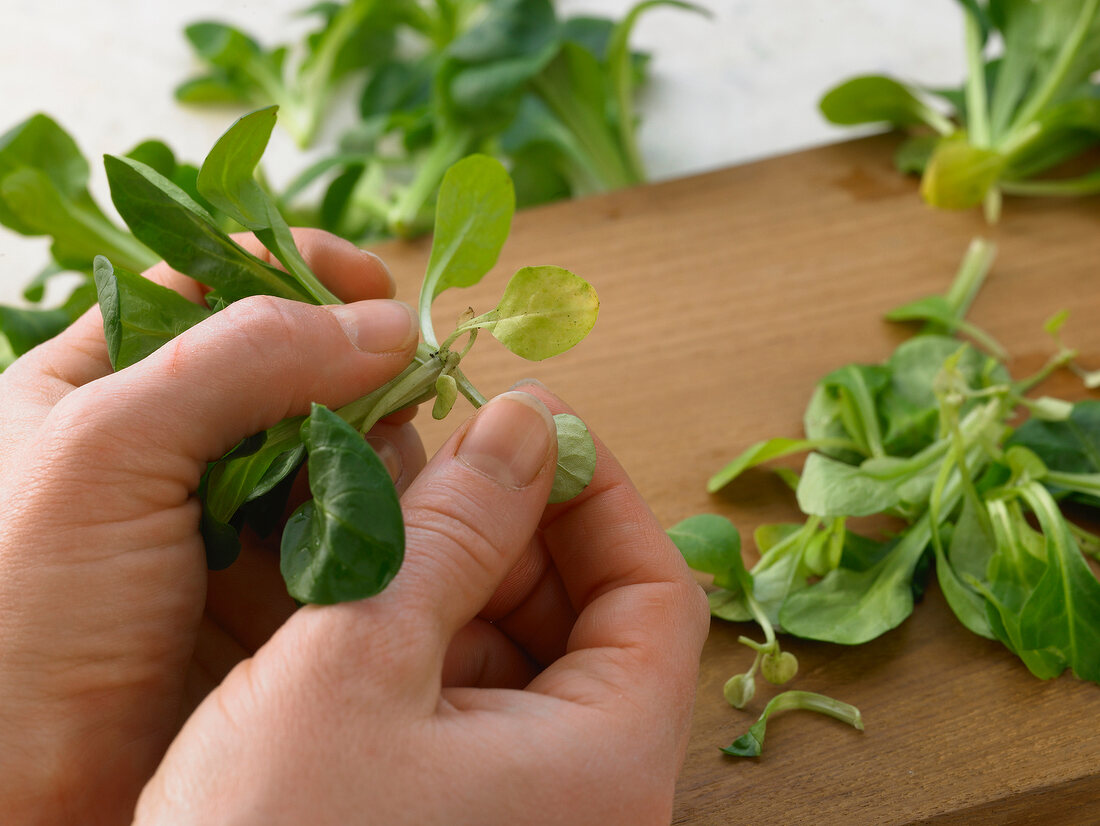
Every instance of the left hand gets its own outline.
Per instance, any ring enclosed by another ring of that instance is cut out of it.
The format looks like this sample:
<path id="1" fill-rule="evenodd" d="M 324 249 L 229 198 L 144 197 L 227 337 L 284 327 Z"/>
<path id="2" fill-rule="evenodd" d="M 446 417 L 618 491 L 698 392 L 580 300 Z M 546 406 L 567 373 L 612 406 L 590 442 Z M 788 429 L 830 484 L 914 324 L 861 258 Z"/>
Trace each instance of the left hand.
<path id="1" fill-rule="evenodd" d="M 235 664 L 257 650 L 295 609 L 279 574 L 277 549 L 251 536 L 234 567 L 208 577 L 198 524 L 200 509 L 195 493 L 203 469 L 241 439 L 308 409 L 311 400 L 338 407 L 380 386 L 410 364 L 418 339 L 415 319 L 402 320 L 403 305 L 383 300 L 393 294 L 393 283 L 379 260 L 324 232 L 299 231 L 296 239 L 310 267 L 349 305 L 339 311 L 263 297 L 240 301 L 183 334 L 140 363 L 114 374 L 111 369 L 97 307 L 60 335 L 25 355 L 0 376 L 0 811 L 8 822 L 129 823 L 135 800 L 186 717 Z M 373 430 L 403 489 L 424 464 L 423 449 L 406 415 Z M 147 276 L 201 302 L 202 287 L 161 264 Z M 239 241 L 259 256 L 265 253 L 250 237 Z"/>

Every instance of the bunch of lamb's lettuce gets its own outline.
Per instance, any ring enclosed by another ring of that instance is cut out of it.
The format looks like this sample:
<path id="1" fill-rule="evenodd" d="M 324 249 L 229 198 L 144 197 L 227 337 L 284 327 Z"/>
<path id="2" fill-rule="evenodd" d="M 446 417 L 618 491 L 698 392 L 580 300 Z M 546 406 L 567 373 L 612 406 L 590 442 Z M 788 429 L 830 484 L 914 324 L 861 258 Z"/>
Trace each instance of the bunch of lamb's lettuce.
<path id="1" fill-rule="evenodd" d="M 558 20 L 550 0 L 350 0 L 314 6 L 323 23 L 297 51 L 305 53 L 297 62 L 286 45 L 268 51 L 247 34 L 223 23 L 197 22 L 185 32 L 208 71 L 178 88 L 177 97 L 186 102 L 236 101 L 279 104 L 294 115 L 286 123 L 300 144 L 310 144 L 335 91 L 352 77 L 361 89 L 357 122 L 335 150 L 303 172 L 283 194 L 289 204 L 320 177 L 327 181 L 320 207 L 304 207 L 318 225 L 350 238 L 419 234 L 431 226 L 434 197 L 445 169 L 464 156 L 478 151 L 502 157 L 512 170 L 520 206 L 641 183 L 646 178 L 636 135 L 635 87 L 644 79 L 647 57 L 630 51 L 629 37 L 640 14 L 659 5 L 702 11 L 684 0 L 642 0 L 619 21 L 587 16 Z"/>
<path id="2" fill-rule="evenodd" d="M 1002 195 L 1078 195 L 1100 192 L 1100 170 L 1044 178 L 1044 174 L 1100 143 L 1100 88 L 1092 78 L 1100 68 L 1100 1 L 1084 0 L 959 0 L 964 12 L 968 76 L 963 89 L 941 90 L 916 87 L 886 76 L 859 76 L 832 89 L 821 101 L 821 110 L 830 121 L 840 124 L 887 123 L 916 133 L 896 153 L 899 170 L 922 174 L 921 193 L 930 205 L 959 210 L 982 204 L 991 223 L 998 219 Z"/>

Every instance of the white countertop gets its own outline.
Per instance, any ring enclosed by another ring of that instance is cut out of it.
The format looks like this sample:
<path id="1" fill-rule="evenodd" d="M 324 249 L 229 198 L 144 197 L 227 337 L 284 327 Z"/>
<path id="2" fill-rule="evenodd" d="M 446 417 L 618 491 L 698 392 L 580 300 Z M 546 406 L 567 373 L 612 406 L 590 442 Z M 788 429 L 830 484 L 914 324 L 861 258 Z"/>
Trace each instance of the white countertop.
<path id="1" fill-rule="evenodd" d="M 641 142 L 653 180 L 702 171 L 836 140 L 850 133 L 826 125 L 816 109 L 822 92 L 850 75 L 879 71 L 932 84 L 957 84 L 963 75 L 961 15 L 956 0 L 929 0 L 919 3 L 888 0 L 696 0 L 713 11 L 711 20 L 674 9 L 654 9 L 640 20 L 633 44 L 652 53 L 651 83 L 643 94 Z M 291 13 L 309 4 L 303 0 L 176 0 L 172 3 L 136 0 L 89 3 L 60 0 L 0 0 L 0 99 L 4 107 L 0 133 L 35 112 L 49 113 L 74 136 L 88 159 L 124 151 L 148 137 L 161 137 L 184 159 L 198 161 L 236 114 L 230 110 L 182 107 L 173 100 L 172 89 L 197 69 L 181 30 L 187 23 L 204 18 L 234 22 L 266 43 L 289 40 L 303 28 Z M 41 239 L 27 239 L 0 228 L 0 301 L 15 302 L 24 283 L 46 262 L 48 245 Z M 264 167 L 275 181 L 286 180 L 306 163 L 278 129 Z M 621 16 L 633 0 L 558 0 L 559 14 L 590 13 Z M 106 181 L 95 159 L 92 191 L 102 205 L 109 208 Z"/>

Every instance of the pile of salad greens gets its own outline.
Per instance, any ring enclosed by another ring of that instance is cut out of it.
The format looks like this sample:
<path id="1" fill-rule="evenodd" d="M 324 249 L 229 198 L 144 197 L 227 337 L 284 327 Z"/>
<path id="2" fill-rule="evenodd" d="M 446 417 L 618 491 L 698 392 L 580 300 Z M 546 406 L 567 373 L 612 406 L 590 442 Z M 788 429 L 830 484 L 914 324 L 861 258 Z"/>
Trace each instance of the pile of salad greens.
<path id="1" fill-rule="evenodd" d="M 450 166 L 469 154 L 489 154 L 507 165 L 519 207 L 641 183 L 646 177 L 637 142 L 636 92 L 646 79 L 649 56 L 631 51 L 629 41 L 639 16 L 660 6 L 707 12 L 682 0 L 642 0 L 619 21 L 594 17 L 557 18 L 550 0 L 349 0 L 317 3 L 302 13 L 319 23 L 301 42 L 266 48 L 246 32 L 220 22 L 204 21 L 188 26 L 185 33 L 204 69 L 177 89 L 177 99 L 188 104 L 278 105 L 282 124 L 302 146 L 313 143 L 325 125 L 352 122 L 345 136 L 272 197 L 290 225 L 322 228 L 360 244 L 396 235 L 410 236 L 431 230 L 440 183 Z M 38 113 L 0 136 L 0 224 L 20 234 L 51 239 L 51 260 L 23 291 L 31 307 L 0 306 L 0 371 L 27 350 L 58 333 L 94 303 L 93 260 L 100 253 L 125 269 L 139 272 L 156 262 L 159 253 L 110 219 L 88 191 L 89 165 L 71 136 L 52 118 Z M 123 156 L 147 165 L 185 192 L 225 232 L 248 229 L 234 213 L 215 210 L 198 184 L 199 167 L 179 160 L 164 142 L 150 139 Z M 61 273 L 80 273 L 85 277 L 58 306 L 42 307 L 47 280 Z M 358 110 L 349 117 L 338 105 L 358 89 Z"/>
<path id="2" fill-rule="evenodd" d="M 474 286 L 494 265 L 509 232 L 515 201 L 511 180 L 498 160 L 475 154 L 455 164 L 443 177 L 432 248 L 421 290 L 419 312 L 423 338 L 413 363 L 392 381 L 334 412 L 316 403 L 308 416 L 293 417 L 245 440 L 207 468 L 198 493 L 203 505 L 201 526 L 209 568 L 220 569 L 234 562 L 241 548 L 239 533 L 246 524 L 263 536 L 280 524 L 297 471 L 307 462 L 312 499 L 297 508 L 286 523 L 281 542 L 281 569 L 291 595 L 300 602 L 329 603 L 365 598 L 383 589 L 396 573 L 404 556 L 404 527 L 398 497 L 385 466 L 362 436 L 380 419 L 406 407 L 434 400 L 433 416 L 444 418 L 460 393 L 478 407 L 486 400 L 459 368 L 481 330 L 485 330 L 522 358 L 540 360 L 565 352 L 585 337 L 596 321 L 599 303 L 593 287 L 572 272 L 553 266 L 524 267 L 513 276 L 494 310 L 460 318 L 453 332 L 440 341 L 431 322 L 431 302 L 447 288 Z M 243 116 L 216 143 L 193 180 L 207 205 L 252 231 L 285 269 L 274 267 L 247 252 L 228 236 L 212 213 L 156 168 L 131 157 L 105 157 L 113 202 L 135 237 L 176 269 L 211 289 L 198 305 L 102 256 L 95 257 L 94 278 L 110 359 L 115 370 L 136 363 L 185 330 L 236 301 L 260 293 L 316 304 L 341 303 L 312 273 L 298 251 L 273 197 L 256 181 L 255 172 L 276 121 L 275 106 Z M 591 435 L 576 416 L 556 415 L 559 446 L 558 465 L 550 501 L 564 501 L 578 494 L 592 478 L 596 457 Z"/>
<path id="3" fill-rule="evenodd" d="M 282 195 L 288 205 L 320 177 L 328 182 L 320 206 L 295 208 L 296 217 L 356 241 L 384 235 L 414 236 L 430 228 L 434 198 L 444 171 L 465 155 L 482 151 L 504 159 L 512 171 L 520 206 L 643 183 L 645 174 L 636 134 L 635 90 L 645 79 L 648 57 L 629 50 L 630 35 L 641 14 L 660 5 L 706 13 L 684 0 L 642 0 L 619 21 L 593 17 L 557 18 L 551 0 L 350 0 L 320 3 L 306 10 L 322 22 L 296 49 L 283 45 L 267 50 L 245 32 L 218 22 L 200 22 L 187 27 L 186 35 L 207 71 L 177 88 L 177 99 L 190 103 L 229 102 L 281 105 L 286 127 L 302 146 L 310 144 L 337 91 L 352 82 L 360 91 L 355 122 L 337 148 L 302 173 Z"/>
<path id="4" fill-rule="evenodd" d="M 800 524 L 765 524 L 753 536 L 761 558 L 749 571 L 742 562 L 740 536 L 730 521 L 711 513 L 688 518 L 668 531 L 692 568 L 715 577 L 709 597 L 713 616 L 736 622 L 756 621 L 765 633 L 765 643 L 741 638 L 756 654 L 751 669 L 726 683 L 726 698 L 738 708 L 752 700 L 757 668 L 770 683 L 785 684 L 798 672 L 794 656 L 781 650 L 776 632 L 847 645 L 863 644 L 900 625 L 912 612 L 932 571 L 958 621 L 975 634 L 1002 642 L 1037 678 L 1055 678 L 1068 669 L 1080 679 L 1100 683 L 1100 584 L 1086 557 L 1100 558 L 1100 537 L 1066 519 L 1061 502 L 1100 507 L 1100 401 L 1078 402 L 1026 395 L 1056 369 L 1072 364 L 1077 354 L 1060 341 L 1064 312 L 1046 323 L 1056 347 L 1046 365 L 1034 375 L 1014 380 L 1005 365 L 1003 348 L 964 317 L 993 260 L 993 245 L 979 240 L 972 244 L 948 293 L 915 300 L 886 314 L 889 321 L 924 325 L 882 364 L 846 364 L 818 381 L 804 416 L 805 438 L 776 438 L 754 444 L 710 479 L 708 489 L 715 493 L 750 468 L 773 459 L 808 452 L 801 473 L 781 469 L 807 519 Z M 756 734 L 731 745 L 731 754 L 758 754 L 767 713 L 792 707 L 823 711 L 859 727 L 858 711 L 816 695 L 794 692 L 765 711 Z M 857 533 L 852 521 L 874 515 L 890 516 L 901 526 L 883 537 Z M 1024 410 L 1030 415 L 1022 426 L 1012 425 Z"/>
<path id="5" fill-rule="evenodd" d="M 1100 143 L 1100 88 L 1091 77 L 1100 69 L 1100 1 L 1087 0 L 958 0 L 964 11 L 968 76 L 962 89 L 927 89 L 877 74 L 853 78 L 825 94 L 820 108 L 828 120 L 843 125 L 881 123 L 916 132 L 898 150 L 895 161 L 899 171 L 922 174 L 921 194 L 934 207 L 964 209 L 983 204 L 988 221 L 997 222 L 1003 193 L 1014 195 L 1080 195 L 1100 192 L 1100 168 L 1081 175 L 1041 177 Z"/>

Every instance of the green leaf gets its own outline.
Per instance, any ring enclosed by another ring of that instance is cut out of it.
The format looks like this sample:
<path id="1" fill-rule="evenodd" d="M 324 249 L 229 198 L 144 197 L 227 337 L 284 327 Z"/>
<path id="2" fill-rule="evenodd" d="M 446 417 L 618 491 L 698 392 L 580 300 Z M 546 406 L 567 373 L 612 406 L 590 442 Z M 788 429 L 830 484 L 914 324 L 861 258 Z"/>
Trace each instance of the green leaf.
<path id="1" fill-rule="evenodd" d="M 115 206 L 136 237 L 162 257 L 171 267 L 213 288 L 227 301 L 234 301 L 250 295 L 265 294 L 306 301 L 311 301 L 309 294 L 288 274 L 265 263 L 242 248 L 225 234 L 206 211 L 180 188 L 147 166 L 131 159 L 105 156 L 105 165 Z"/>
<path id="2" fill-rule="evenodd" d="M 786 599 L 779 613 L 780 625 L 789 633 L 805 638 L 851 645 L 868 642 L 900 624 L 913 612 L 913 594 L 910 583 L 918 563 L 931 538 L 930 518 L 926 515 L 907 530 L 890 553 L 867 570 L 857 571 L 838 567 L 813 585 L 793 593 Z M 943 511 L 949 513 L 956 499 L 945 503 Z"/>
<path id="3" fill-rule="evenodd" d="M 945 296 L 935 295 L 915 300 L 889 311 L 885 316 L 887 320 L 897 322 L 921 321 L 934 323 L 952 332 L 958 331 L 970 336 L 973 340 L 998 358 L 1007 358 L 1006 351 L 994 338 L 980 328 L 957 315 Z"/>
<path id="4" fill-rule="evenodd" d="M 896 127 L 928 125 L 942 134 L 948 134 L 954 129 L 948 120 L 922 101 L 905 85 L 889 77 L 872 75 L 853 78 L 832 89 L 821 99 L 820 108 L 823 114 L 830 122 L 841 125 L 851 125 L 886 122 Z"/>
<path id="5" fill-rule="evenodd" d="M 308 421 L 303 430 L 303 440 L 309 454 L 308 466 L 312 499 L 297 509 L 285 527 L 281 548 L 281 569 L 291 596 L 301 602 L 327 604 L 364 599 L 381 591 L 399 570 L 404 554 L 404 524 L 399 500 L 386 467 L 357 431 L 322 405 L 314 404 Z"/>
<path id="6" fill-rule="evenodd" d="M 1022 494 L 1038 518 L 1045 539 L 1046 551 L 1046 570 L 1020 611 L 1020 644 L 1027 649 L 1053 649 L 1059 652 L 1078 678 L 1100 682 L 1100 583 L 1083 558 L 1064 519 L 1050 495 L 1037 483 L 1031 483 L 1022 489 Z"/>
<path id="7" fill-rule="evenodd" d="M 1005 166 L 1005 158 L 996 151 L 973 146 L 964 140 L 956 139 L 941 142 L 927 165 L 921 184 L 921 194 L 928 204 L 937 208 L 961 210 L 980 205 L 998 180 Z"/>
<path id="8" fill-rule="evenodd" d="M 828 447 L 855 447 L 846 439 L 823 438 L 802 440 L 779 437 L 755 443 L 748 447 L 739 456 L 716 473 L 708 480 L 707 487 L 708 492 L 715 493 L 733 481 L 746 470 L 768 461 L 790 455 Z"/>
<path id="9" fill-rule="evenodd" d="M 35 170 L 44 175 L 60 200 L 91 202 L 86 188 L 89 175 L 89 165 L 70 136 L 53 120 L 44 114 L 37 114 L 20 123 L 0 136 L 0 182 L 15 172 L 26 169 Z M 13 209 L 0 197 L 0 223 L 21 234 L 36 235 L 45 233 L 40 225 L 23 218 L 19 209 Z"/>
<path id="10" fill-rule="evenodd" d="M 0 347 L 9 353 L 7 364 L 0 362 L 5 369 L 16 357 L 25 353 L 34 347 L 58 334 L 70 324 L 72 319 L 63 309 L 27 309 L 0 305 L 0 338 L 4 339 Z"/>
<path id="11" fill-rule="evenodd" d="M 825 517 L 852 516 L 866 516 L 889 510 L 897 505 L 899 498 L 896 481 L 878 478 L 867 474 L 859 468 L 836 460 L 819 453 L 812 453 L 807 457 L 797 492 L 799 507 L 804 513 Z"/>
<path id="12" fill-rule="evenodd" d="M 448 45 L 439 77 L 442 102 L 449 119 L 477 124 L 483 129 L 490 124 L 504 126 L 511 117 L 523 86 L 553 58 L 560 45 L 560 32 L 550 0 L 496 0 L 487 4 L 485 17 Z"/>
<path id="13" fill-rule="evenodd" d="M 272 201 L 256 182 L 254 175 L 269 140 L 277 119 L 277 107 L 273 106 L 250 113 L 240 118 L 219 138 L 201 166 L 197 181 L 199 190 L 213 205 L 250 230 L 270 228 Z"/>
<path id="14" fill-rule="evenodd" d="M 191 302 L 175 291 L 121 268 L 113 267 L 106 257 L 98 256 L 94 263 L 94 278 L 103 320 L 104 331 L 111 364 L 116 371 L 140 361 L 170 340 L 212 314 L 208 308 Z"/>
<path id="15" fill-rule="evenodd" d="M 715 584 L 734 595 L 741 592 L 751 593 L 752 587 L 751 577 L 745 568 L 741 554 L 741 541 L 739 532 L 729 519 L 715 514 L 700 514 L 685 519 L 668 529 L 667 533 L 692 569 L 714 575 Z"/>
<path id="16" fill-rule="evenodd" d="M 919 175 L 923 174 L 941 139 L 939 135 L 917 135 L 906 139 L 898 148 L 894 156 L 895 167 L 902 173 Z"/>
<path id="17" fill-rule="evenodd" d="M 488 327 L 489 331 L 511 351 L 528 360 L 538 361 L 560 354 L 580 342 L 595 325 L 599 308 L 599 298 L 589 283 L 565 269 L 553 266 L 523 267 L 511 278 L 493 315 L 494 319 Z"/>
<path id="18" fill-rule="evenodd" d="M 558 447 L 558 451 L 554 481 L 548 499 L 549 503 L 558 503 L 570 500 L 580 493 L 591 481 L 594 474 L 597 456 L 593 439 L 585 424 L 577 417 L 570 414 L 558 414 L 554 416 Z"/>
<path id="19" fill-rule="evenodd" d="M 1048 421 L 1032 418 L 1020 427 L 1007 441 L 1006 446 L 1023 446 L 1035 453 L 1050 470 L 1060 473 L 1079 474 L 1100 474 L 1100 401 L 1090 401 L 1076 403 L 1068 419 L 1061 421 Z M 1095 507 L 1100 507 L 1100 498 L 1084 493 L 1072 493 L 1072 498 Z M 1066 492 L 1052 485 L 1054 492 L 1060 496 Z"/>
<path id="20" fill-rule="evenodd" d="M 226 69 L 238 68 L 245 65 L 262 51 L 260 45 L 251 37 L 239 29 L 215 21 L 200 21 L 189 25 L 184 29 L 184 34 L 195 50 L 198 56 L 215 66 Z"/>
<path id="21" fill-rule="evenodd" d="M 1061 674 L 1068 665 L 1059 652 L 1046 648 L 1031 648 L 1022 644 L 1020 615 L 1022 608 L 1046 571 L 1044 541 L 1028 524 L 1017 502 L 986 501 L 996 539 L 994 550 L 985 579 L 970 578 L 969 583 L 988 601 L 987 616 L 994 635 L 1021 659 L 1029 670 L 1040 679 L 1051 679 Z"/>
<path id="22" fill-rule="evenodd" d="M 608 111 L 612 103 L 604 70 L 596 56 L 577 43 L 567 42 L 562 45 L 556 56 L 534 81 L 533 89 L 569 137 L 563 138 L 549 124 L 539 124 L 540 130 L 555 143 L 570 160 L 574 173 L 585 185 L 587 191 L 600 191 L 628 186 L 642 181 L 641 170 L 635 170 L 621 143 L 614 124 L 609 118 Z M 530 116 L 521 106 L 517 116 Z"/>
<path id="23" fill-rule="evenodd" d="M 430 316 L 430 305 L 440 293 L 452 287 L 468 287 L 477 283 L 495 264 L 509 232 L 515 207 L 514 192 L 509 176 L 499 161 L 484 155 L 472 155 L 454 164 L 444 175 L 437 202 L 435 228 L 430 256 L 420 295 L 419 312 L 424 339 L 431 345 L 437 344 Z"/>
<path id="24" fill-rule="evenodd" d="M 949 549 L 946 554 L 935 544 L 937 579 L 949 605 L 957 617 L 971 632 L 989 639 L 995 639 L 988 617 L 988 609 L 986 599 L 967 582 L 983 579 L 993 552 L 993 538 L 987 536 L 977 515 L 974 504 L 968 499 L 964 502 L 963 509 L 952 533 Z"/>
<path id="25" fill-rule="evenodd" d="M 219 139 L 205 160 L 198 174 L 197 185 L 203 196 L 233 219 L 254 232 L 257 238 L 271 251 L 316 303 L 335 304 L 340 301 L 321 284 L 300 255 L 287 224 L 279 211 L 276 201 L 255 180 L 255 171 L 267 145 L 276 120 L 277 107 L 268 107 L 244 116 L 234 123 Z"/>

